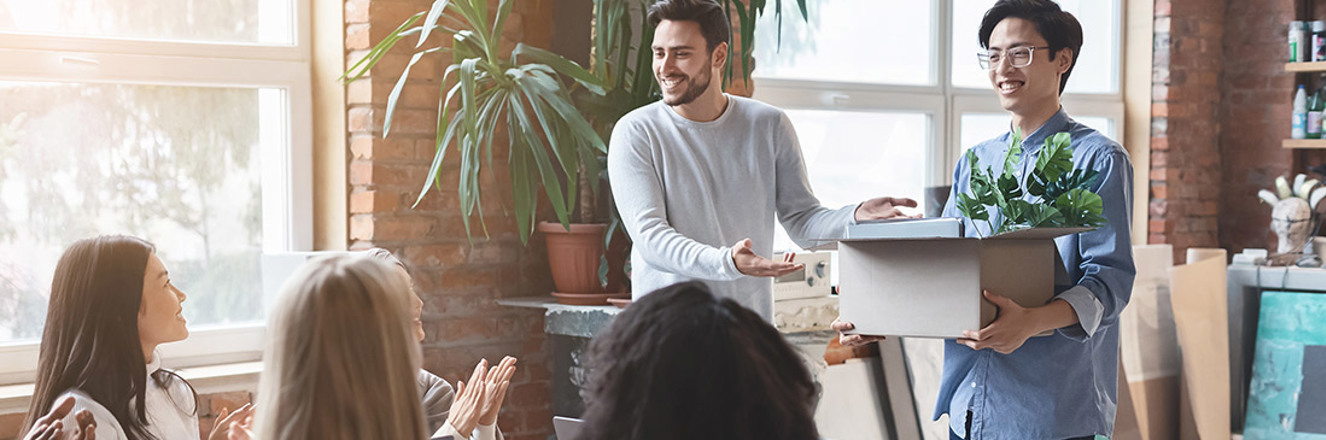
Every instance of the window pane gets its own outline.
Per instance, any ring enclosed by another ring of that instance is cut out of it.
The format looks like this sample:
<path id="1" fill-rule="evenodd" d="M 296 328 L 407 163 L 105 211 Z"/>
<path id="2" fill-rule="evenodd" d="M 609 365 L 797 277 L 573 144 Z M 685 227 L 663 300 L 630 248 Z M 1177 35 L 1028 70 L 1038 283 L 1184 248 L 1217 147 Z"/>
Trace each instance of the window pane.
<path id="1" fill-rule="evenodd" d="M 960 135 L 960 148 L 963 152 L 979 143 L 1002 135 L 1008 132 L 1011 123 L 1010 116 L 1005 113 L 964 113 L 961 118 Z M 1071 116 L 1074 120 L 1097 130 L 1111 138 L 1115 138 L 1113 121 L 1109 118 L 1101 116 Z"/>
<path id="2" fill-rule="evenodd" d="M 1118 33 L 1116 7 L 1118 0 L 1109 1 L 1095 0 L 1058 0 L 1064 10 L 1074 15 L 1083 26 L 1084 38 L 1082 53 L 1069 79 L 1066 93 L 1115 93 L 1118 89 L 1119 61 L 1117 47 L 1120 37 Z M 953 32 L 952 43 L 953 85 L 960 87 L 990 88 L 987 73 L 977 65 L 976 54 L 981 50 L 978 35 L 981 20 L 985 12 L 994 4 L 994 0 L 954 0 Z M 1038 51 L 1034 56 L 1040 56 L 1042 52 Z"/>
<path id="3" fill-rule="evenodd" d="M 176 285 L 189 295 L 183 311 L 191 326 L 263 320 L 259 257 L 262 247 L 260 141 L 262 94 L 283 93 L 280 89 L 207 88 L 104 84 L 0 82 L 0 342 L 39 339 L 54 268 L 65 247 L 77 240 L 103 234 L 131 234 L 154 242 Z"/>
<path id="4" fill-rule="evenodd" d="M 224 0 L 200 1 L 155 0 L 0 0 L 0 32 L 104 37 L 136 39 L 275 44 L 294 44 L 293 0 Z"/>
<path id="5" fill-rule="evenodd" d="M 937 48 L 932 37 L 936 21 L 936 1 L 822 0 L 807 2 L 810 23 L 804 21 L 794 2 L 784 2 L 781 50 L 778 41 L 778 27 L 771 5 L 760 19 L 756 28 L 755 60 L 757 68 L 753 74 L 758 77 L 835 82 L 871 83 L 908 85 L 933 85 L 935 76 L 933 58 Z"/>
<path id="6" fill-rule="evenodd" d="M 923 203 L 926 178 L 927 150 L 929 143 L 930 117 L 922 113 L 905 113 L 815 110 L 786 110 L 796 128 L 813 190 L 824 206 L 835 208 L 882 196 L 908 197 Z M 774 249 L 778 251 L 798 249 L 779 224 Z"/>

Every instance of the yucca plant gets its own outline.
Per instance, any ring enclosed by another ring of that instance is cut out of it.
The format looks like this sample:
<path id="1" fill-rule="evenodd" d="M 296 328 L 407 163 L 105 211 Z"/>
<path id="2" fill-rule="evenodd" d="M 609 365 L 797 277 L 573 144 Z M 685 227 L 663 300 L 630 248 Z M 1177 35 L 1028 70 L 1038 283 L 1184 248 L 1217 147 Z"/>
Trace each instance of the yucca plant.
<path id="1" fill-rule="evenodd" d="M 395 108 L 411 68 L 425 56 L 435 53 L 450 54 L 453 62 L 445 69 L 437 122 L 436 154 L 415 205 L 434 187 L 442 188 L 440 168 L 455 140 L 455 153 L 460 155 L 460 177 L 457 188 L 467 234 L 472 235 L 470 219 L 476 212 L 484 225 L 479 173 L 493 167 L 493 149 L 499 133 L 498 123 L 505 123 L 515 215 L 522 242 L 528 242 L 538 206 L 535 178 L 541 184 L 560 223 L 569 224 L 578 193 L 575 187 L 581 173 L 597 176 L 601 170 L 600 158 L 607 152 L 603 140 L 575 106 L 563 77 L 571 79 L 592 93 L 604 93 L 596 77 L 578 64 L 554 53 L 520 43 L 508 54 L 499 53 L 500 34 L 516 0 L 501 0 L 494 11 L 490 11 L 487 0 L 435 0 L 430 9 L 411 16 L 350 68 L 342 79 L 348 82 L 361 78 L 401 40 L 417 35 L 416 50 L 389 96 L 382 135 L 389 136 Z M 435 30 L 450 33 L 452 45 L 425 47 L 428 38 Z M 596 193 L 598 178 L 588 179 Z M 458 109 L 451 110 L 452 101 L 459 103 Z"/>

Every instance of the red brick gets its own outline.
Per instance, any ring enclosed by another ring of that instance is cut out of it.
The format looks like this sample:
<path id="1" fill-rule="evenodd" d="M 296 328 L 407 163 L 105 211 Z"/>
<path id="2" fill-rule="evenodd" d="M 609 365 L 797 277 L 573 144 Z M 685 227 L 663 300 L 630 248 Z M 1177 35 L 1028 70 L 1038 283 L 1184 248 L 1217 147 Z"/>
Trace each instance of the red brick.
<path id="1" fill-rule="evenodd" d="M 370 25 L 362 23 L 354 23 L 346 26 L 345 31 L 345 48 L 349 50 L 363 50 L 370 49 L 378 40 L 374 39 L 370 41 Z M 351 8 L 351 2 L 347 1 L 346 6 L 347 9 Z"/>
<path id="2" fill-rule="evenodd" d="M 467 246 L 460 244 L 434 244 L 430 245 L 417 245 L 407 246 L 403 252 L 403 258 L 413 266 L 418 267 L 436 268 L 460 264 L 466 261 Z"/>
<path id="3" fill-rule="evenodd" d="M 454 342 L 470 340 L 479 340 L 486 339 L 495 335 L 497 329 L 495 320 L 491 318 L 448 318 L 441 322 L 440 340 L 450 342 Z"/>
<path id="4" fill-rule="evenodd" d="M 358 135 L 352 137 L 350 147 L 353 159 L 372 160 L 376 162 L 387 161 L 410 161 L 414 158 L 412 148 L 414 139 L 397 136 L 386 138 L 370 135 Z"/>
<path id="5" fill-rule="evenodd" d="M 396 241 L 421 240 L 429 238 L 436 228 L 436 220 L 428 217 L 418 216 L 394 216 L 396 217 L 377 218 L 374 222 L 374 234 L 372 239 L 380 241 Z"/>
<path id="6" fill-rule="evenodd" d="M 1169 151 L 1168 137 L 1151 137 L 1151 147 L 1152 151 Z"/>
<path id="7" fill-rule="evenodd" d="M 398 207 L 400 198 L 399 194 L 389 193 L 385 193 L 381 191 L 364 191 L 360 192 L 352 193 L 350 197 L 349 208 L 351 214 L 365 214 L 379 212 L 389 212 L 393 211 Z"/>
<path id="8" fill-rule="evenodd" d="M 371 240 L 374 238 L 375 224 L 375 219 L 369 215 L 352 215 L 350 219 L 350 238 L 353 240 Z"/>
<path id="9" fill-rule="evenodd" d="M 375 88 L 372 80 L 367 78 L 357 80 L 346 85 L 346 102 L 350 105 L 366 105 L 373 104 L 373 92 Z"/>

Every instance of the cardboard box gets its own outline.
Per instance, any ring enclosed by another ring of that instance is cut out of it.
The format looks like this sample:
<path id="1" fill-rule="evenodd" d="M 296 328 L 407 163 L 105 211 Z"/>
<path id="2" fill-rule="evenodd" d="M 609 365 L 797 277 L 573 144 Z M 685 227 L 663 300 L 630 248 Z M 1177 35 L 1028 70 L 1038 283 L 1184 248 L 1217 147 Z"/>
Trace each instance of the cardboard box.
<path id="1" fill-rule="evenodd" d="M 936 338 L 960 338 L 964 330 L 978 330 L 996 318 L 996 307 L 983 299 L 982 289 L 1009 297 L 1025 307 L 1042 306 L 1054 297 L 1057 285 L 1071 285 L 1054 244 L 1055 237 L 1086 231 L 1091 228 L 1037 228 L 1010 232 L 983 238 L 933 237 L 887 238 L 851 238 L 838 241 L 840 286 L 840 319 L 853 322 L 856 328 L 848 333 Z"/>

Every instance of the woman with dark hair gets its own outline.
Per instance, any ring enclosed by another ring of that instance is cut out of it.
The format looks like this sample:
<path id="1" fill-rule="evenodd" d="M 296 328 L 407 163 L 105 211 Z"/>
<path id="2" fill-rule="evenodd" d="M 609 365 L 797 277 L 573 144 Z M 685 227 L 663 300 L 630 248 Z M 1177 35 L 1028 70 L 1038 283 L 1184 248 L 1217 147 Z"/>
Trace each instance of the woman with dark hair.
<path id="1" fill-rule="evenodd" d="M 77 426 L 73 415 L 87 409 L 95 420 L 95 437 L 102 440 L 199 439 L 196 395 L 189 383 L 172 371 L 163 369 L 156 348 L 160 344 L 182 340 L 189 336 L 181 305 L 186 296 L 173 285 L 152 244 L 138 238 L 126 236 L 103 236 L 76 242 L 68 248 L 56 266 L 45 327 L 41 344 L 37 378 L 24 432 L 38 425 L 38 417 L 69 396 L 75 401 L 63 426 Z M 244 408 L 227 417 L 223 414 L 209 438 L 224 438 L 229 419 L 248 416 Z"/>
<path id="2" fill-rule="evenodd" d="M 818 389 L 797 353 L 772 326 L 755 313 L 731 299 L 717 299 L 702 282 L 686 282 L 665 287 L 642 297 L 619 315 L 609 329 L 591 343 L 583 440 L 692 440 L 703 439 L 750 440 L 813 440 L 819 438 L 813 418 Z"/>

